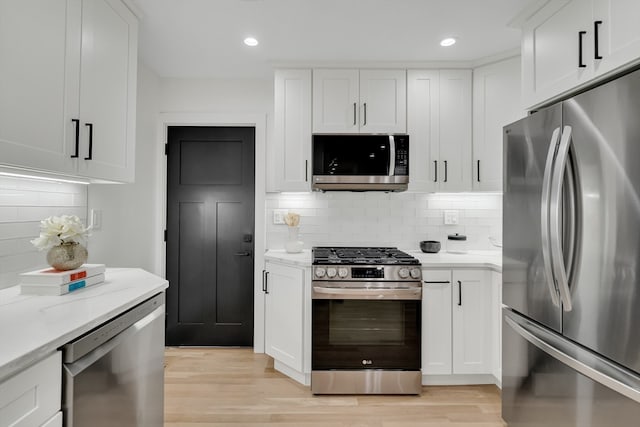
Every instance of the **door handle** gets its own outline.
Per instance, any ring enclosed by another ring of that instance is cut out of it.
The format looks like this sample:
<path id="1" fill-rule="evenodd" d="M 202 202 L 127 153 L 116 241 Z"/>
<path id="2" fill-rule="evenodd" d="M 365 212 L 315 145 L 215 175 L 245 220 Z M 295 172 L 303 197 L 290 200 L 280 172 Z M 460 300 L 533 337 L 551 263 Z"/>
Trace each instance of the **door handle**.
<path id="1" fill-rule="evenodd" d="M 364 121 L 363 126 L 366 126 L 367 124 L 367 105 L 365 101 L 364 106 Z"/>
<path id="2" fill-rule="evenodd" d="M 88 156 L 83 159 L 87 160 L 92 160 L 92 156 L 93 138 L 93 124 L 91 123 L 87 123 L 85 124 L 89 129 L 89 151 Z"/>
<path id="3" fill-rule="evenodd" d="M 462 285 L 461 281 L 457 281 L 458 285 L 458 306 L 462 306 Z"/>
<path id="4" fill-rule="evenodd" d="M 477 182 L 480 182 L 480 161 L 478 158 L 477 163 Z"/>
<path id="5" fill-rule="evenodd" d="M 74 154 L 69 157 L 73 158 L 77 158 L 78 157 L 79 149 L 79 119 L 71 119 L 71 120 L 75 125 L 75 149 Z"/>
<path id="6" fill-rule="evenodd" d="M 550 252 L 550 229 L 549 225 L 550 205 L 550 192 L 552 179 L 553 164 L 558 142 L 560 137 L 560 128 L 558 127 L 553 131 L 548 150 L 545 166 L 542 186 L 541 205 L 541 228 L 543 261 L 545 277 L 553 305 L 559 307 L 560 303 L 555 285 Z"/>
<path id="7" fill-rule="evenodd" d="M 562 203 L 563 181 L 569 157 L 569 151 L 572 138 L 572 130 L 571 126 L 565 126 L 562 132 L 562 136 L 557 151 L 556 159 L 553 169 L 553 176 L 551 181 L 549 222 L 551 258 L 555 277 L 560 297 L 563 303 L 563 310 L 568 312 L 572 310 L 572 305 L 567 272 L 564 262 L 564 257 L 562 245 L 562 229 L 561 225 L 562 221 Z"/>
<path id="8" fill-rule="evenodd" d="M 603 59 L 603 58 L 599 53 L 599 25 L 603 23 L 603 21 L 599 20 L 598 21 L 594 21 L 594 59 L 598 60 L 599 59 Z"/>
<path id="9" fill-rule="evenodd" d="M 578 36 L 579 40 L 579 47 L 578 45 L 579 53 L 579 64 L 579 68 L 586 68 L 586 66 L 583 62 L 583 37 L 586 33 L 586 31 L 579 31 Z"/>
<path id="10" fill-rule="evenodd" d="M 235 253 L 235 256 L 242 256 L 244 257 L 251 256 L 251 252 L 249 251 L 245 252 L 239 252 Z"/>
<path id="11" fill-rule="evenodd" d="M 448 164 L 446 160 L 444 162 L 445 173 L 444 182 L 447 182 L 448 178 Z"/>
<path id="12" fill-rule="evenodd" d="M 265 270 L 263 270 L 263 276 L 262 291 L 266 294 L 268 294 L 268 276 L 269 272 Z"/>
<path id="13" fill-rule="evenodd" d="M 356 123 L 357 109 L 357 103 L 354 102 L 353 105 L 353 126 L 356 126 L 357 122 Z"/>
<path id="14" fill-rule="evenodd" d="M 437 169 L 438 165 L 436 160 L 434 160 L 434 172 L 435 170 L 434 177 L 434 182 L 437 182 L 438 180 L 438 173 Z"/>

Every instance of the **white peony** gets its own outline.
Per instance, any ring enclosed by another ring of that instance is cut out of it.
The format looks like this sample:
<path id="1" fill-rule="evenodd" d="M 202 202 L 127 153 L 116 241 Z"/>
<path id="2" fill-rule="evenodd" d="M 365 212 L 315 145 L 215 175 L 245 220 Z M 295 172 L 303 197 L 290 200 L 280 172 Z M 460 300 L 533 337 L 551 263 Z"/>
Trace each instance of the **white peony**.
<path id="1" fill-rule="evenodd" d="M 90 227 L 84 227 L 79 217 L 72 215 L 62 215 L 61 217 L 53 216 L 41 221 L 40 226 L 40 236 L 30 241 L 39 250 L 47 249 L 64 243 L 79 242 L 85 239 L 89 234 Z"/>

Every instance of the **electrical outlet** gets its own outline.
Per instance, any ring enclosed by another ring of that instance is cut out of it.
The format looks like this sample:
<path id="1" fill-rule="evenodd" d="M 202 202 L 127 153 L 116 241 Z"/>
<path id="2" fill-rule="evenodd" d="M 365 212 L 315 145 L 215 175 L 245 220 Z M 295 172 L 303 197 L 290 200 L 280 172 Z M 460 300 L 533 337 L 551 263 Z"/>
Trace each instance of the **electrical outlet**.
<path id="1" fill-rule="evenodd" d="M 273 224 L 280 225 L 286 224 L 285 223 L 284 219 L 288 212 L 288 210 L 284 209 L 275 209 L 273 212 Z"/>
<path id="2" fill-rule="evenodd" d="M 457 210 L 445 210 L 444 213 L 444 224 L 447 225 L 455 225 L 459 224 L 459 211 Z"/>

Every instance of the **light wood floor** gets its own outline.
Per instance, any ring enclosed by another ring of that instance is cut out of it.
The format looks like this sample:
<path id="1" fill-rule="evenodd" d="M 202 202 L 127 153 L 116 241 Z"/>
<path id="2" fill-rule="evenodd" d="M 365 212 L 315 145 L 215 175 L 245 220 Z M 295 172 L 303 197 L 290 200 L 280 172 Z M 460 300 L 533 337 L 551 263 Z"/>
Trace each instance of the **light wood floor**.
<path id="1" fill-rule="evenodd" d="M 245 426 L 328 427 L 398 427 L 438 426 L 449 427 L 502 427 L 499 390 L 494 386 L 423 387 L 422 396 L 313 396 L 308 387 L 303 386 L 274 370 L 271 358 L 263 354 L 254 354 L 252 349 L 202 349 L 168 348 L 166 352 L 165 387 L 165 427 Z"/>

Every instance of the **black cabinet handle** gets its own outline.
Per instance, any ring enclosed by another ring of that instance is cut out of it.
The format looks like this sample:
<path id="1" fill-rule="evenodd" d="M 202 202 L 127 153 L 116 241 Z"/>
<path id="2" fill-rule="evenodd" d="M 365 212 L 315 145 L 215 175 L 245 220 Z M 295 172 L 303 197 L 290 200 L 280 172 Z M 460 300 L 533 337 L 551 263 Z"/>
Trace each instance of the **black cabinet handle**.
<path id="1" fill-rule="evenodd" d="M 367 124 L 367 105 L 368 104 L 364 103 L 364 121 L 363 126 L 366 126 Z"/>
<path id="2" fill-rule="evenodd" d="M 477 160 L 477 182 L 480 182 L 480 160 Z"/>
<path id="3" fill-rule="evenodd" d="M 87 123 L 85 124 L 89 129 L 89 152 L 88 156 L 83 159 L 87 160 L 92 160 L 93 137 L 93 124 L 91 123 Z"/>
<path id="4" fill-rule="evenodd" d="M 594 58 L 597 59 L 603 59 L 603 58 L 599 53 L 599 25 L 603 23 L 599 19 L 598 21 L 594 21 Z"/>
<path id="5" fill-rule="evenodd" d="M 69 157 L 73 158 L 77 158 L 79 153 L 79 119 L 71 119 L 72 122 L 75 123 L 75 149 L 74 153 Z"/>
<path id="6" fill-rule="evenodd" d="M 462 306 L 462 286 L 461 281 L 457 281 L 459 289 L 458 296 L 458 306 Z"/>
<path id="7" fill-rule="evenodd" d="M 448 178 L 448 164 L 446 160 L 444 161 L 445 173 L 444 182 L 447 182 Z"/>
<path id="8" fill-rule="evenodd" d="M 579 68 L 586 68 L 586 66 L 583 62 L 583 37 L 586 33 L 586 31 L 579 31 L 578 35 L 579 47 L 578 46 L 579 52 Z"/>
<path id="9" fill-rule="evenodd" d="M 263 278 L 262 291 L 266 294 L 268 294 L 268 276 L 269 272 L 265 270 L 263 270 Z"/>
<path id="10" fill-rule="evenodd" d="M 426 284 L 448 284 L 451 282 L 449 281 L 422 281 Z"/>
<path id="11" fill-rule="evenodd" d="M 357 115 L 357 103 L 354 102 L 353 105 L 353 124 L 355 127 L 357 123 L 356 119 Z"/>
<path id="12" fill-rule="evenodd" d="M 308 182 L 308 160 L 305 160 L 305 182 Z"/>
<path id="13" fill-rule="evenodd" d="M 435 169 L 434 178 L 434 182 L 437 182 L 438 180 L 438 172 L 437 168 L 438 166 L 437 161 L 434 160 L 434 171 Z"/>

